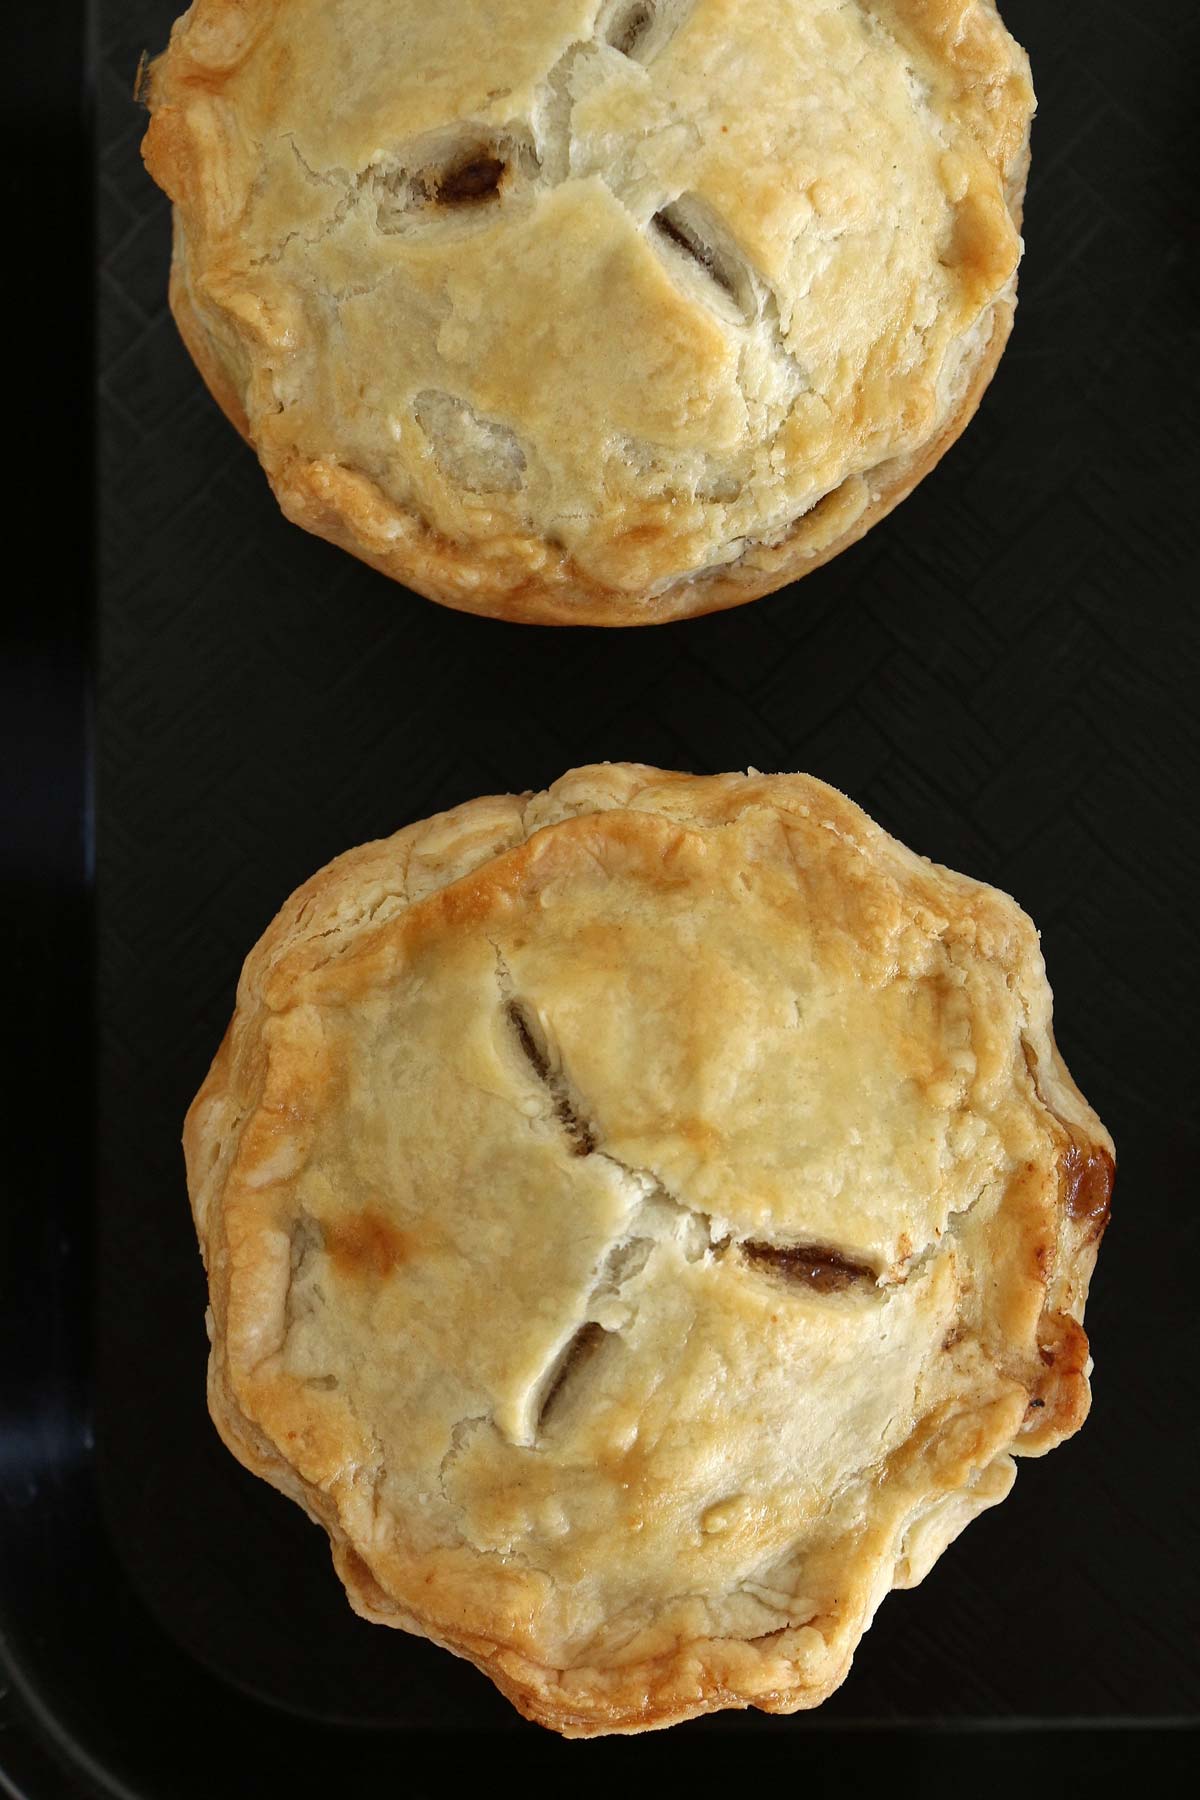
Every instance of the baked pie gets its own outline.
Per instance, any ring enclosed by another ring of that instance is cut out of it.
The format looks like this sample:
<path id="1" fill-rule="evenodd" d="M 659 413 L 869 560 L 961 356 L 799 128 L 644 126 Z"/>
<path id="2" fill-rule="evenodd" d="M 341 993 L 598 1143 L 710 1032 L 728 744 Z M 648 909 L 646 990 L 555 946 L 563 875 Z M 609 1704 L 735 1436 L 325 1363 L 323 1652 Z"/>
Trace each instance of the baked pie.
<path id="1" fill-rule="evenodd" d="M 743 603 L 798 578 L 856 539 L 906 495 L 966 426 L 1011 330 L 1033 97 L 1026 59 L 986 0 L 348 0 L 194 0 L 144 84 L 152 116 L 144 148 L 150 170 L 175 203 L 172 304 L 184 339 L 217 400 L 257 451 L 285 514 L 411 588 L 453 607 L 522 621 L 618 625 L 661 621 Z"/>
<path id="2" fill-rule="evenodd" d="M 245 963 L 233 1023 L 185 1125 L 189 1188 L 211 1289 L 210 1409 L 230 1450 L 324 1524 L 352 1605 L 367 1618 L 419 1633 L 476 1663 L 526 1715 L 569 1736 L 641 1731 L 730 1706 L 791 1713 L 833 1691 L 886 1591 L 916 1584 L 970 1519 L 1008 1494 L 1017 1455 L 1040 1455 L 1080 1427 L 1090 1403 L 1083 1305 L 1110 1199 L 1113 1145 L 1058 1057 L 1037 931 L 1011 898 L 911 854 L 838 793 L 804 775 L 693 777 L 629 765 L 576 769 L 543 794 L 480 799 L 341 856 L 291 897 Z"/>

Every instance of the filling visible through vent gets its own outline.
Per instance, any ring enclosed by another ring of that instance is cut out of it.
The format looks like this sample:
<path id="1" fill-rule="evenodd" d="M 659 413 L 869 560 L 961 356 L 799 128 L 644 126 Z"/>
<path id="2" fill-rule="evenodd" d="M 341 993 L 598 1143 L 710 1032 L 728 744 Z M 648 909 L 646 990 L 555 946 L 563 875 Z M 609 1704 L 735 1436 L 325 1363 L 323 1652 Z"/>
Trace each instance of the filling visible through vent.
<path id="1" fill-rule="evenodd" d="M 609 1336 L 603 1327 L 593 1321 L 580 1327 L 569 1341 L 549 1376 L 544 1395 L 539 1406 L 534 1435 L 540 1437 L 551 1422 L 554 1415 L 562 1411 L 570 1389 L 587 1366 L 596 1356 Z"/>
<path id="2" fill-rule="evenodd" d="M 608 42 L 623 54 L 631 58 L 654 22 L 655 7 L 650 0 L 634 0 L 633 4 L 626 5 L 618 11 L 610 21 L 607 34 Z"/>
<path id="3" fill-rule="evenodd" d="M 433 225 L 438 219 L 483 210 L 500 201 L 516 180 L 536 175 L 539 165 L 533 146 L 520 132 L 482 133 L 478 127 L 454 127 L 398 149 L 363 172 L 358 181 L 376 203 L 378 228 L 387 234 Z"/>
<path id="4" fill-rule="evenodd" d="M 608 0 L 601 10 L 597 25 L 598 36 L 613 49 L 634 61 L 646 63 L 658 55 L 679 29 L 692 9 L 693 0 Z"/>
<path id="5" fill-rule="evenodd" d="M 746 1260 L 752 1264 L 772 1271 L 802 1286 L 823 1294 L 840 1292 L 849 1289 L 876 1289 L 877 1279 L 875 1271 L 832 1250 L 817 1246 L 777 1246 L 755 1241 L 744 1241 L 739 1247 Z"/>
<path id="6" fill-rule="evenodd" d="M 745 262 L 729 234 L 694 197 L 682 196 L 653 215 L 651 225 L 672 252 L 684 256 L 712 285 L 711 304 L 732 319 L 746 324 L 755 316 L 757 305 L 753 279 Z"/>
<path id="7" fill-rule="evenodd" d="M 553 1102 L 555 1115 L 568 1137 L 574 1154 L 580 1156 L 591 1155 L 596 1148 L 595 1135 L 587 1122 L 578 1115 L 562 1082 L 552 1070 L 547 1052 L 529 1015 L 515 999 L 506 1004 L 506 1012 L 522 1051 L 538 1079 L 547 1089 Z"/>
<path id="8" fill-rule="evenodd" d="M 432 197 L 435 203 L 454 205 L 471 204 L 498 198 L 502 180 L 506 172 L 506 164 L 495 155 L 484 154 L 473 157 L 437 178 Z"/>

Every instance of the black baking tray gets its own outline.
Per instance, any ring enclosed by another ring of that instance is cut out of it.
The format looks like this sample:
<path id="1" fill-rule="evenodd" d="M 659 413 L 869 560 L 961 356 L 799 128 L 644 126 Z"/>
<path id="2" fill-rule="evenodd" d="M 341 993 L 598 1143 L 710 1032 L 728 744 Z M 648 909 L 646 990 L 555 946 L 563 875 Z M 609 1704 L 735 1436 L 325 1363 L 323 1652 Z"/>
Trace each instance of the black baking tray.
<path id="1" fill-rule="evenodd" d="M 467 1766 L 580 1784 L 794 1775 L 822 1787 L 871 1766 L 925 1781 L 1009 1782 L 1026 1766 L 1145 1772 L 1150 1751 L 1179 1763 L 1200 1706 L 1194 1270 L 1197 1265 L 1195 1039 L 1198 743 L 1196 265 L 1195 14 L 1171 0 L 1006 0 L 1005 17 L 1031 50 L 1040 98 L 1018 331 L 978 418 L 940 469 L 863 543 L 797 587 L 733 613 L 637 633 L 522 629 L 459 616 L 411 596 L 282 521 L 254 461 L 217 413 L 180 346 L 165 306 L 168 209 L 139 166 L 138 56 L 164 44 L 176 0 L 101 0 L 86 17 L 51 5 L 26 22 L 5 179 L 10 207 L 58 196 L 49 276 L 21 315 L 55 354 L 26 357 L 25 448 L 57 458 L 42 571 L 15 620 L 3 691 L 12 800 L 5 837 L 15 1083 L 0 1227 L 0 1655 L 0 1791 L 31 1796 L 303 1796 L 391 1778 L 419 1794 L 465 1783 Z M 886 1602 L 843 1689 L 815 1716 L 720 1715 L 651 1739 L 565 1745 L 521 1721 L 473 1669 L 416 1640 L 363 1624 L 346 1607 L 321 1534 L 221 1449 L 203 1407 L 204 1288 L 183 1189 L 179 1122 L 226 1025 L 241 957 L 293 886 L 337 851 L 480 792 L 541 787 L 573 763 L 610 757 L 699 770 L 805 768 L 842 787 L 908 844 L 1014 892 L 1041 925 L 1065 1058 L 1119 1142 L 1117 1205 L 1087 1315 L 1097 1362 L 1095 1411 L 1082 1435 L 1046 1462 L 1025 1464 L 1012 1500 L 974 1525 L 920 1589 Z M 93 349 L 97 375 L 94 541 L 87 456 Z M 48 391 L 64 402 L 58 435 L 39 445 Z M 95 239 L 80 200 L 89 161 L 95 170 Z M 94 346 L 81 311 L 97 268 Z"/>

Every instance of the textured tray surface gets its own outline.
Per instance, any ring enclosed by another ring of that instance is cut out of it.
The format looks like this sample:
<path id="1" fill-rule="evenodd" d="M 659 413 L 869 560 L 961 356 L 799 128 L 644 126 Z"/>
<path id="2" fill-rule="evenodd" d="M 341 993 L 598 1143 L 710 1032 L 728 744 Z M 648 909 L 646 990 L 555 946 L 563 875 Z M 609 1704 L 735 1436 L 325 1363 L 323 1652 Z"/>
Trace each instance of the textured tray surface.
<path id="1" fill-rule="evenodd" d="M 338 850 L 480 792 L 541 787 L 573 763 L 610 756 L 697 770 L 804 768 L 842 787 L 908 844 L 1014 892 L 1042 927 L 1065 1058 L 1119 1142 L 1117 1205 L 1088 1316 L 1097 1364 L 1095 1411 L 1081 1438 L 1045 1463 L 1025 1465 L 1012 1500 L 973 1527 L 919 1591 L 886 1602 L 826 1720 L 1167 1715 L 1194 1707 L 1197 1540 L 1192 1429 L 1198 1398 L 1185 1277 L 1197 1254 L 1197 1223 L 1184 1191 L 1197 1157 L 1190 1010 L 1178 999 L 1197 963 L 1189 914 L 1200 868 L 1193 810 L 1198 638 L 1184 603 L 1191 547 L 1196 397 L 1179 375 L 1192 298 L 1183 252 L 1187 60 L 1169 37 L 1174 0 L 1074 5 L 1008 0 L 1006 18 L 1031 51 L 1040 98 L 1020 310 L 1014 341 L 978 418 L 936 474 L 864 543 L 795 588 L 732 614 L 642 633 L 531 631 L 460 617 L 414 598 L 282 521 L 254 460 L 218 415 L 179 344 L 165 305 L 168 211 L 136 155 L 144 116 L 129 99 L 139 52 L 165 43 L 174 0 L 103 0 L 98 9 L 102 543 L 98 725 L 101 1239 L 99 1447 L 106 1509 L 121 1558 L 143 1598 L 185 1649 L 238 1685 L 312 1717 L 483 1727 L 517 1722 L 480 1676 L 423 1643 L 364 1625 L 347 1610 L 319 1533 L 221 1450 L 203 1408 L 203 1285 L 185 1200 L 178 1125 L 226 1025 L 241 957 L 295 884 Z M 755 1716 L 732 1729 L 799 1729 Z"/>

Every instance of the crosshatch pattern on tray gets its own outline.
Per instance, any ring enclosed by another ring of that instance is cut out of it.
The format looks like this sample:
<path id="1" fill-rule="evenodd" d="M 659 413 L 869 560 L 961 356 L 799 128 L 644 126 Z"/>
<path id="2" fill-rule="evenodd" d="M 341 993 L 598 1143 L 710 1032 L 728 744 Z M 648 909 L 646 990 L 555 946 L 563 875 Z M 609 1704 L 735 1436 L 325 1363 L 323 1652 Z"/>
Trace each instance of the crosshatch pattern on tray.
<path id="1" fill-rule="evenodd" d="M 1039 97 L 1018 328 L 996 383 L 954 456 L 869 540 L 799 586 L 739 612 L 638 634 L 531 631 L 458 616 L 415 599 L 287 524 L 180 347 L 165 304 L 170 218 L 136 154 L 145 118 L 129 97 L 140 52 L 165 44 L 175 0 L 102 0 L 97 11 L 102 586 L 98 793 L 102 1239 L 100 1453 L 112 1532 L 136 1586 L 182 1644 L 240 1684 L 318 1716 L 499 1725 L 510 1716 L 480 1677 L 425 1644 L 360 1623 L 347 1610 L 318 1532 L 224 1453 L 203 1411 L 203 1284 L 184 1195 L 177 1127 L 227 1022 L 239 961 L 287 892 L 338 850 L 479 792 L 541 786 L 574 763 L 609 755 L 686 768 L 804 768 L 842 787 L 906 843 L 1013 892 L 1042 927 L 1065 1057 L 1119 1141 L 1117 1209 L 1087 1315 L 1097 1360 L 1095 1412 L 1080 1438 L 1045 1466 L 1025 1464 L 1013 1498 L 950 1551 L 924 1588 L 885 1604 L 846 1685 L 814 1720 L 1172 1713 L 1186 1709 L 1197 1550 L 1185 1443 L 1173 1424 L 1198 1404 L 1183 1278 L 1197 1226 L 1165 1215 L 1175 1170 L 1196 1153 L 1188 1019 L 1168 998 L 1195 954 L 1178 905 L 1200 874 L 1180 773 L 1196 765 L 1197 636 L 1180 609 L 1190 554 L 1188 464 L 1197 412 L 1175 362 L 1192 304 L 1180 234 L 1185 110 L 1170 0 L 1053 6 L 1008 0 L 1004 17 L 1033 55 Z M 754 1717 L 699 1728 L 789 1730 Z"/>

